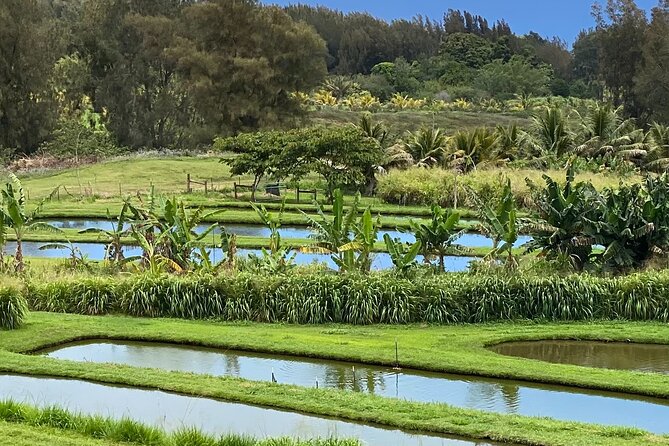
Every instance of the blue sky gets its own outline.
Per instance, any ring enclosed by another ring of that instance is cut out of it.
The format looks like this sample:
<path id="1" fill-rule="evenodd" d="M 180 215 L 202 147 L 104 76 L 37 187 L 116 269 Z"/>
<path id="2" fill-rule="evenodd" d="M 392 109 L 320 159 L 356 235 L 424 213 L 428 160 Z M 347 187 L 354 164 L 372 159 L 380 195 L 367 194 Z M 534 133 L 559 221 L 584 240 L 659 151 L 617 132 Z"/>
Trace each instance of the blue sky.
<path id="1" fill-rule="evenodd" d="M 581 29 L 592 27 L 594 22 L 590 14 L 592 0 L 562 0 L 558 1 L 532 0 L 420 0 L 413 1 L 395 0 L 268 0 L 265 2 L 285 5 L 293 3 L 302 3 L 325 6 L 346 11 L 366 11 L 375 16 L 390 20 L 396 18 L 410 18 L 418 14 L 441 20 L 443 13 L 449 9 L 460 9 L 484 16 L 491 22 L 504 17 L 516 33 L 523 34 L 531 30 L 545 36 L 559 36 L 571 45 Z M 649 10 L 657 4 L 657 0 L 637 0 L 638 5 Z"/>

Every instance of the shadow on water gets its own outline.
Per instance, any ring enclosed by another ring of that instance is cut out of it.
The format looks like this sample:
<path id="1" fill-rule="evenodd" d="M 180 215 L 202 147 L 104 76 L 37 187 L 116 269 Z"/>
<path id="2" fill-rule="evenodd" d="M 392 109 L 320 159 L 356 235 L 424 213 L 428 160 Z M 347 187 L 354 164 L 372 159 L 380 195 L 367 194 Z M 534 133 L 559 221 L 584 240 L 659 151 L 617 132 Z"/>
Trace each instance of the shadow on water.
<path id="1" fill-rule="evenodd" d="M 220 376 L 230 376 L 259 381 L 270 381 L 273 373 L 279 383 L 311 387 L 327 387 L 423 402 L 441 402 L 456 406 L 498 413 L 548 417 L 557 419 L 593 423 L 636 427 L 657 433 L 669 433 L 669 401 L 607 392 L 580 390 L 558 386 L 406 370 L 398 371 L 388 368 L 342 362 L 250 353 L 164 344 L 130 342 L 88 341 L 64 346 L 42 353 L 55 359 L 109 363 Z"/>

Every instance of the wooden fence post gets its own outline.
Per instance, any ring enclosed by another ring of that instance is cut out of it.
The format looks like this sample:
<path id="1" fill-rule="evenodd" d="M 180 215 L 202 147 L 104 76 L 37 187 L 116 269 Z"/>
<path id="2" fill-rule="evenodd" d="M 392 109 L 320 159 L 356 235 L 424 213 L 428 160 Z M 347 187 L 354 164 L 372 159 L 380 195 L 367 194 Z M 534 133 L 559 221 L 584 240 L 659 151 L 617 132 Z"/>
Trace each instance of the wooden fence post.
<path id="1" fill-rule="evenodd" d="M 192 192 L 191 185 L 191 176 L 189 172 L 187 175 L 187 193 L 191 193 Z"/>

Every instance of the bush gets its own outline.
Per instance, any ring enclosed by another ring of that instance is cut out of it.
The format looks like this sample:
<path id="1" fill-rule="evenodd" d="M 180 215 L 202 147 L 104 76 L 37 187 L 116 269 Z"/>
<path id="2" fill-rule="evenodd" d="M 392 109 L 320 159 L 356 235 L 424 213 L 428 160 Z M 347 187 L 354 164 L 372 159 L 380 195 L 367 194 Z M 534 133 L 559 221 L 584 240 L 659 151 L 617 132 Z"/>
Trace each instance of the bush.
<path id="1" fill-rule="evenodd" d="M 476 204 L 472 201 L 466 189 L 472 189 L 483 201 L 490 202 L 499 200 L 507 177 L 511 180 L 513 194 L 519 207 L 531 208 L 533 204 L 530 189 L 526 183 L 527 178 L 536 183 L 543 183 L 542 172 L 537 170 L 500 168 L 480 169 L 464 175 L 451 170 L 436 168 L 432 169 L 412 168 L 407 170 L 394 170 L 378 179 L 377 192 L 378 197 L 387 203 L 405 205 L 415 205 L 428 206 L 436 204 L 446 208 L 454 207 L 457 202 L 457 207 L 475 208 Z M 622 179 L 618 175 L 583 173 L 576 176 L 576 181 L 590 180 L 598 191 L 606 187 L 617 189 Z M 564 172 L 550 170 L 545 173 L 553 177 L 564 177 Z M 639 181 L 639 177 L 626 178 L 625 183 L 633 183 Z"/>
<path id="2" fill-rule="evenodd" d="M 579 321 L 607 319 L 669 322 L 669 273 L 646 273 L 617 278 L 595 278 L 587 275 L 559 276 L 450 274 L 429 277 L 414 281 L 380 273 L 366 276 L 310 273 L 298 275 L 272 276 L 241 274 L 218 277 L 172 277 L 154 278 L 143 276 L 113 280 L 60 281 L 47 284 L 31 284 L 29 288 L 29 303 L 36 309 L 56 308 L 61 311 L 85 314 L 101 314 L 100 309 L 86 304 L 92 296 L 104 296 L 107 301 L 102 314 L 117 313 L 150 317 L 172 317 L 192 319 L 216 319 L 232 321 L 282 322 L 300 324 L 344 323 L 348 324 L 467 323 L 519 320 Z"/>
<path id="3" fill-rule="evenodd" d="M 27 311 L 27 303 L 19 287 L 11 285 L 0 285 L 0 329 L 10 330 L 19 328 L 24 322 Z"/>

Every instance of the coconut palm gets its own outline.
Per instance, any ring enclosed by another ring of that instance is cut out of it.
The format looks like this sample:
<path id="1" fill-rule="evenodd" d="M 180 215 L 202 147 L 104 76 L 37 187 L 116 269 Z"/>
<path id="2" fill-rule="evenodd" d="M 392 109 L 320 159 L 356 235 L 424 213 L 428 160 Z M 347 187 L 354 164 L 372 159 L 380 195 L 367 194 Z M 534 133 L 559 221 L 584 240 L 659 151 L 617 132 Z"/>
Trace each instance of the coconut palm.
<path id="1" fill-rule="evenodd" d="M 323 82 L 322 86 L 324 90 L 329 92 L 332 96 L 338 100 L 340 100 L 352 94 L 360 91 L 360 85 L 347 76 L 330 76 Z"/>
<path id="2" fill-rule="evenodd" d="M 16 241 L 17 246 L 14 258 L 14 265 L 16 272 L 22 272 L 24 268 L 23 248 L 22 244 L 25 233 L 30 231 L 41 230 L 55 232 L 61 232 L 60 230 L 51 225 L 36 221 L 40 214 L 45 203 L 53 197 L 57 190 L 55 190 L 35 208 L 32 212 L 28 212 L 26 208 L 27 202 L 25 192 L 20 180 L 15 175 L 10 173 L 10 182 L 6 184 L 5 189 L 1 192 L 2 200 L 2 205 L 0 208 L 0 220 L 2 220 L 0 227 L 0 233 L 6 234 L 9 229 L 13 231 Z M 6 236 L 2 234 L 1 238 L 6 241 Z"/>
<path id="3" fill-rule="evenodd" d="M 361 130 L 361 132 L 367 136 L 376 140 L 383 146 L 387 138 L 389 133 L 387 127 L 382 123 L 374 123 L 373 118 L 371 113 L 366 113 L 362 115 L 359 123 L 356 127 Z"/>
<path id="4" fill-rule="evenodd" d="M 530 150 L 530 136 L 524 131 L 519 128 L 515 123 L 506 127 L 502 126 L 497 126 L 495 130 L 497 147 L 496 150 L 496 154 L 499 159 L 507 159 L 511 161 L 525 157 Z"/>
<path id="5" fill-rule="evenodd" d="M 415 132 L 408 132 L 404 144 L 405 151 L 410 154 L 418 166 L 427 167 L 431 167 L 437 165 L 443 158 L 444 153 L 448 146 L 449 138 L 443 133 L 441 129 L 424 127 Z"/>
<path id="6" fill-rule="evenodd" d="M 644 160 L 644 168 L 651 171 L 658 172 L 666 172 L 669 168 L 669 126 L 667 126 L 656 122 L 651 125 L 650 130 L 647 135 L 650 144 L 650 148 L 647 153 Z"/>
<path id="7" fill-rule="evenodd" d="M 533 118 L 532 130 L 535 138 L 534 145 L 536 150 L 542 154 L 551 155 L 562 156 L 570 150 L 572 142 L 572 135 L 568 128 L 567 120 L 561 108 L 553 106 L 554 107 L 545 107 L 544 110 L 536 114 Z"/>
<path id="8" fill-rule="evenodd" d="M 576 149 L 579 154 L 592 157 L 608 155 L 632 144 L 633 140 L 630 134 L 636 130 L 633 119 L 623 119 L 622 114 L 622 107 L 615 108 L 609 104 L 600 104 L 598 103 L 590 107 L 585 116 L 578 115 L 580 118 L 580 126 L 579 137 L 583 142 Z"/>
<path id="9" fill-rule="evenodd" d="M 445 159 L 448 166 L 463 172 L 474 170 L 482 163 L 493 162 L 498 159 L 496 153 L 498 141 L 498 137 L 496 133 L 484 128 L 476 128 L 478 129 L 457 132 L 451 139 Z"/>

